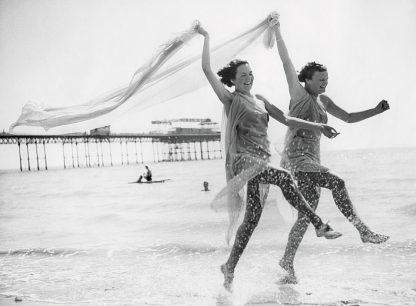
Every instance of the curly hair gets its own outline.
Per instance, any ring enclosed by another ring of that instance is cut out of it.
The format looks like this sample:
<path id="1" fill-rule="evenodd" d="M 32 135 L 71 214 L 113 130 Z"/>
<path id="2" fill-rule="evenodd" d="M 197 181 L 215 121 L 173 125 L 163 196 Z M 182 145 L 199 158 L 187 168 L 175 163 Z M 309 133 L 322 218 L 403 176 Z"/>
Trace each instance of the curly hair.
<path id="1" fill-rule="evenodd" d="M 234 84 L 230 80 L 235 79 L 237 70 L 238 67 L 244 64 L 248 64 L 248 62 L 243 60 L 235 59 L 230 62 L 224 67 L 217 72 L 217 74 L 220 78 L 220 81 L 224 84 L 229 87 L 232 87 Z"/>
<path id="2" fill-rule="evenodd" d="M 320 72 L 327 71 L 327 69 L 324 65 L 314 62 L 309 62 L 302 68 L 298 76 L 298 78 L 300 82 L 305 82 L 307 78 L 308 80 L 312 79 L 312 77 L 315 71 L 316 71 Z"/>

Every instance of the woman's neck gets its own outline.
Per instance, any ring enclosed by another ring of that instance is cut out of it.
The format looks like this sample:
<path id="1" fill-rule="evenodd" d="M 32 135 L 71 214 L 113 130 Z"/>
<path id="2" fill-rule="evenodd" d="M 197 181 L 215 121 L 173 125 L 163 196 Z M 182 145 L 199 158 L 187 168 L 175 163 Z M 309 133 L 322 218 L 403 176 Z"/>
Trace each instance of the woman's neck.
<path id="1" fill-rule="evenodd" d="M 306 84 L 304 87 L 307 92 L 312 96 L 316 98 L 318 97 L 318 94 L 314 93 Z"/>
<path id="2" fill-rule="evenodd" d="M 237 92 L 244 95 L 251 97 L 253 97 L 253 96 L 250 91 L 246 92 L 248 91 L 243 91 L 236 89 L 235 88 L 235 92 Z"/>

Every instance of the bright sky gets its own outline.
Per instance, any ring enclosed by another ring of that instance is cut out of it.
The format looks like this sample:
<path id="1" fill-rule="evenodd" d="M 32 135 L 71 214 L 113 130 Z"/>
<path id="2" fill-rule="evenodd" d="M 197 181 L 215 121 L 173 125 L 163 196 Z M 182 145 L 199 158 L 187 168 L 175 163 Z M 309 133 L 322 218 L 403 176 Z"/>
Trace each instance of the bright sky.
<path id="1" fill-rule="evenodd" d="M 388 112 L 360 123 L 346 124 L 333 117 L 328 122 L 341 132 L 337 139 L 324 142 L 324 148 L 333 149 L 410 146 L 416 146 L 416 119 L 416 91 L 411 89 L 415 82 L 416 60 L 416 2 L 412 0 L 321 0 L 317 1 L 283 0 L 226 0 L 182 0 L 119 0 L 0 0 L 0 130 L 6 130 L 19 117 L 22 106 L 30 100 L 53 106 L 80 104 L 127 83 L 136 69 L 149 59 L 158 46 L 179 32 L 189 28 L 193 20 L 199 19 L 210 33 L 213 46 L 253 26 L 266 17 L 269 12 L 275 10 L 281 14 L 282 31 L 295 67 L 299 69 L 308 61 L 316 60 L 328 66 L 329 78 L 327 93 L 340 107 L 351 112 L 372 108 L 382 99 L 387 99 L 392 107 Z M 112 132 L 141 132 L 149 129 L 151 120 L 191 117 L 208 118 L 221 121 L 221 105 L 208 86 L 199 91 L 138 113 L 131 112 L 112 124 Z M 289 97 L 283 70 L 275 48 L 271 51 L 261 50 L 250 56 L 263 59 L 263 64 L 252 66 L 255 77 L 254 93 L 259 92 L 269 97 L 276 106 L 287 112 Z M 281 137 L 286 128 L 279 124 L 270 124 L 271 137 Z"/>

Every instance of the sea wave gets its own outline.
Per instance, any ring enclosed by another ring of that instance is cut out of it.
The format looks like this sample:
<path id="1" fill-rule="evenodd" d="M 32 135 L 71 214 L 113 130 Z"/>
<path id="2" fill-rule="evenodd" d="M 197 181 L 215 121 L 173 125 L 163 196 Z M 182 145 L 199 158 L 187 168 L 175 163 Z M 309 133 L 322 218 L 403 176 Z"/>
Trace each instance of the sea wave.
<path id="1" fill-rule="evenodd" d="M 14 250 L 0 251 L 0 256 L 59 256 L 66 257 L 84 254 L 88 253 L 87 252 L 86 250 L 72 249 L 58 248 L 57 249 L 51 248 L 28 248 L 26 249 L 18 249 Z"/>
<path id="2" fill-rule="evenodd" d="M 199 254 L 213 253 L 220 250 L 220 248 L 207 245 L 195 245 L 175 243 L 164 244 L 150 247 L 143 250 L 146 252 L 152 252 L 160 254 L 180 255 Z"/>
<path id="3" fill-rule="evenodd" d="M 55 256 L 60 257 L 83 256 L 103 256 L 112 257 L 116 255 L 122 256 L 127 255 L 145 254 L 152 255 L 179 255 L 202 254 L 213 253 L 221 250 L 221 248 L 208 245 L 198 245 L 174 243 L 169 243 L 167 244 L 163 244 L 152 246 L 136 248 L 102 248 L 86 249 L 64 248 L 33 248 L 10 250 L 4 250 L 0 251 L 0 257 L 11 256 L 21 257 L 28 256 L 43 256 L 50 257 Z"/>
<path id="4" fill-rule="evenodd" d="M 349 246 L 339 247 L 331 247 L 324 251 L 319 253 L 319 255 L 330 254 L 358 254 L 367 253 L 370 251 L 373 253 L 378 253 L 388 255 L 392 255 L 399 254 L 404 255 L 408 254 L 413 256 L 416 251 L 416 239 L 409 239 L 404 241 L 393 241 L 378 245 L 377 245 L 376 249 L 373 244 L 361 244 Z"/>

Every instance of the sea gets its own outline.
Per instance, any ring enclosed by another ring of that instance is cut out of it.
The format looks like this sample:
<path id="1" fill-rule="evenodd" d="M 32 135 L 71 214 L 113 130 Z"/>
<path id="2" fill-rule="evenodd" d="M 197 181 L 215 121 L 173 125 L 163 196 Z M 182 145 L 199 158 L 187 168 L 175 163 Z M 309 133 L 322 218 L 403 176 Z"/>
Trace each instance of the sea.
<path id="1" fill-rule="evenodd" d="M 233 291 L 228 293 L 222 286 L 223 278 L 219 268 L 227 259 L 231 248 L 224 242 L 228 217 L 224 210 L 214 211 L 210 206 L 211 200 L 225 184 L 224 160 L 212 160 L 149 163 L 155 180 L 168 179 L 165 183 L 147 184 L 132 184 L 145 169 L 142 163 L 121 166 L 86 168 L 53 169 L 37 171 L 0 170 L 0 305 L 122 305 L 402 305 L 416 305 L 416 147 L 322 152 L 323 163 L 344 179 L 353 202 L 359 214 L 372 230 L 392 237 L 382 245 L 363 244 L 356 230 L 342 215 L 335 206 L 330 191 L 324 189 L 317 213 L 343 236 L 335 241 L 317 237 L 310 227 L 296 256 L 295 267 L 299 283 L 294 285 L 283 284 L 279 281 L 285 274 L 278 264 L 283 254 L 289 231 L 298 214 L 283 198 L 278 188 L 273 186 L 261 219 L 236 269 Z M 208 181 L 210 191 L 203 191 L 203 181 Z"/>

